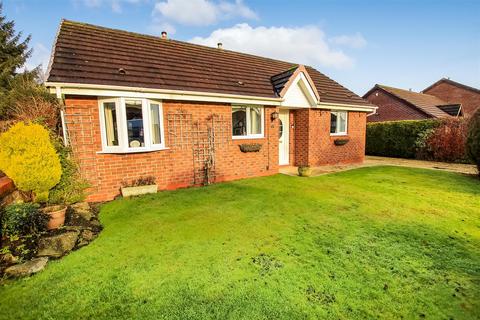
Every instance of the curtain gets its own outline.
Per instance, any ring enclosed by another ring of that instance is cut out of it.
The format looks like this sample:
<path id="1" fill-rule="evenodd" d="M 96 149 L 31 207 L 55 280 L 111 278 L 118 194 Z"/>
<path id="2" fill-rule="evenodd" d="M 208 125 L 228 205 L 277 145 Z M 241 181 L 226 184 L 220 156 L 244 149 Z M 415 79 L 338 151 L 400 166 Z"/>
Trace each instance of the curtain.
<path id="1" fill-rule="evenodd" d="M 258 108 L 252 108 L 254 107 L 250 108 L 250 126 L 251 134 L 260 134 L 261 132 L 261 120 L 260 109 Z"/>
<path id="2" fill-rule="evenodd" d="M 160 144 L 161 142 L 160 127 L 160 123 L 159 118 L 160 120 L 159 110 L 159 106 L 156 104 L 152 104 L 150 105 L 151 115 L 151 124 L 152 140 L 152 144 Z"/>
<path id="3" fill-rule="evenodd" d="M 106 134 L 107 146 L 111 146 L 115 145 L 115 133 L 113 116 L 113 112 L 115 111 L 114 107 L 105 104 L 104 108 L 105 118 L 105 124 Z"/>

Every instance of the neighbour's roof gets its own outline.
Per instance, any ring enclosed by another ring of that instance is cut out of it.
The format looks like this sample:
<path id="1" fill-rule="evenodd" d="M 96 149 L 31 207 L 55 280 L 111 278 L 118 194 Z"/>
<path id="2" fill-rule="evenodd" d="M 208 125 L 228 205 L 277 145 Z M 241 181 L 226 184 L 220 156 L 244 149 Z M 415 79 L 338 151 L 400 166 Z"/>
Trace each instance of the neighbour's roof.
<path id="1" fill-rule="evenodd" d="M 373 90 L 377 88 L 381 89 L 403 101 L 415 107 L 421 111 L 433 117 L 440 118 L 448 117 L 451 115 L 440 108 L 441 106 L 452 105 L 447 102 L 435 96 L 397 88 L 376 84 L 374 88 L 364 95 L 364 97 L 370 94 Z M 459 109 L 461 105 L 457 105 L 457 109 Z"/>
<path id="2" fill-rule="evenodd" d="M 101 27 L 83 23 L 63 20 L 57 38 L 49 71 L 48 82 L 57 82 L 102 85 L 120 86 L 207 92 L 274 98 L 278 97 L 277 90 L 288 82 L 280 76 L 294 71 L 298 64 L 261 57 L 222 49 L 214 48 L 168 39 Z M 315 85 L 321 102 L 372 106 L 369 103 L 312 67 L 305 67 Z"/>
<path id="3" fill-rule="evenodd" d="M 432 88 L 443 82 L 443 83 L 447 83 L 460 88 L 464 89 L 480 94 L 480 89 L 475 88 L 458 82 L 451 80 L 447 78 L 442 78 L 428 87 L 422 91 L 423 93 L 426 92 Z"/>

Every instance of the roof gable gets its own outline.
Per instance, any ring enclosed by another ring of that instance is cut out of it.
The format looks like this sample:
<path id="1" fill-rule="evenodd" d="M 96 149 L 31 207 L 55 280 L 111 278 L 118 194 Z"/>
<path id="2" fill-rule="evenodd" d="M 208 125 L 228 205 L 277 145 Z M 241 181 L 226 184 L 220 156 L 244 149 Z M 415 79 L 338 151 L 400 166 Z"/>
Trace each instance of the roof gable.
<path id="1" fill-rule="evenodd" d="M 426 93 L 426 92 L 442 83 L 445 83 L 462 89 L 471 91 L 475 93 L 480 94 L 480 89 L 479 89 L 454 81 L 447 78 L 442 78 L 428 87 L 423 90 L 422 93 Z"/>
<path id="2" fill-rule="evenodd" d="M 417 109 L 431 117 L 440 118 L 448 117 L 451 115 L 438 107 L 448 105 L 448 103 L 437 97 L 430 95 L 402 89 L 381 85 L 377 84 L 375 87 L 368 91 L 364 96 L 364 98 L 371 94 L 377 89 L 379 89 L 385 92 L 399 100 Z"/>
<path id="3" fill-rule="evenodd" d="M 62 83 L 150 89 L 174 90 L 273 98 L 278 98 L 277 86 L 282 92 L 282 86 L 287 85 L 289 78 L 283 83 L 272 81 L 272 77 L 299 65 L 296 64 L 222 49 L 207 47 L 184 42 L 100 27 L 92 25 L 64 20 L 61 24 L 53 52 L 47 83 Z M 312 67 L 304 67 L 304 74 L 317 97 L 323 102 L 364 106 L 372 105 Z"/>

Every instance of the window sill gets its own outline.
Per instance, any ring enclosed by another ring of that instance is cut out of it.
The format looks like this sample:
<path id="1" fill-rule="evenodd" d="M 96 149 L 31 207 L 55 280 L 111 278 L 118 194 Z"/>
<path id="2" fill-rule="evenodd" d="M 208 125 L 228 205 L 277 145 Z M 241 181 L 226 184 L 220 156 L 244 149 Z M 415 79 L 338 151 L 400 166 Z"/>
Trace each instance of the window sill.
<path id="1" fill-rule="evenodd" d="M 232 136 L 232 140 L 244 140 L 259 139 L 263 139 L 265 138 L 262 134 L 261 136 L 255 135 L 257 136 Z"/>
<path id="2" fill-rule="evenodd" d="M 348 133 L 330 133 L 330 136 L 335 137 L 348 136 Z"/>
<path id="3" fill-rule="evenodd" d="M 171 148 L 165 147 L 163 148 L 152 148 L 148 149 L 128 150 L 123 150 L 113 151 L 115 150 L 109 151 L 111 150 L 105 151 L 99 151 L 95 153 L 100 154 L 127 154 L 144 153 L 148 153 L 166 150 L 168 150 Z"/>

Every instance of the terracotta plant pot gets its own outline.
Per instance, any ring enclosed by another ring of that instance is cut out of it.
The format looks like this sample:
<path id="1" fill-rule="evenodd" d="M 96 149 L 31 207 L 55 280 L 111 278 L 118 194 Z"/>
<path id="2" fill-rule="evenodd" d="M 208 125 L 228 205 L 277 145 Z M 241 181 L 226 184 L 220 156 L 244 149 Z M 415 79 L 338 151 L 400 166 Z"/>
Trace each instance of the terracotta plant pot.
<path id="1" fill-rule="evenodd" d="M 312 171 L 312 169 L 308 166 L 302 166 L 298 167 L 298 172 L 299 176 L 304 177 L 309 177 L 311 175 Z"/>
<path id="2" fill-rule="evenodd" d="M 55 206 L 51 206 L 43 208 L 42 211 L 50 216 L 50 219 L 47 225 L 47 229 L 50 230 L 56 229 L 64 225 L 65 220 L 65 216 L 67 208 L 66 206 L 58 205 Z"/>

